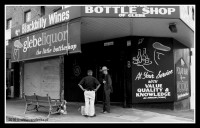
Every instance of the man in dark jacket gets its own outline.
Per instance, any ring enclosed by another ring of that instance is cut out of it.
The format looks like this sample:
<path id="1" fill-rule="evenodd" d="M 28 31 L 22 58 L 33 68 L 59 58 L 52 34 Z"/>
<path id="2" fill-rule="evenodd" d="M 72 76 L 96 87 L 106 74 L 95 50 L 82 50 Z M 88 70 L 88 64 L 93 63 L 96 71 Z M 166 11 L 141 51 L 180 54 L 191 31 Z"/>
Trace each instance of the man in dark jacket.
<path id="1" fill-rule="evenodd" d="M 109 76 L 108 71 L 109 69 L 105 66 L 103 66 L 101 72 L 102 70 L 103 75 L 102 82 L 104 84 L 103 95 L 103 113 L 110 113 L 110 93 L 114 92 L 113 91 L 112 85 L 112 81 L 110 75 Z"/>
<path id="2" fill-rule="evenodd" d="M 88 76 L 84 77 L 79 83 L 80 84 L 78 84 L 80 88 L 84 91 L 85 103 L 85 113 L 86 115 L 84 116 L 88 117 L 88 116 L 92 117 L 96 116 L 95 113 L 95 108 L 94 104 L 95 100 L 95 92 L 99 89 L 100 85 L 99 81 L 94 77 L 91 75 L 93 74 L 92 70 L 88 70 Z"/>

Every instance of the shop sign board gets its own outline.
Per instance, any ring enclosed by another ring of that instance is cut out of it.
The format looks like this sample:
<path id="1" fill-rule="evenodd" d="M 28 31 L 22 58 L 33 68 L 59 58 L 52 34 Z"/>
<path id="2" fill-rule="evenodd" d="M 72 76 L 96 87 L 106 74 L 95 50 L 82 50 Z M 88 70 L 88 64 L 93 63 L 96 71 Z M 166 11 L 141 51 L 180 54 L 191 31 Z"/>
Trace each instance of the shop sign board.
<path id="1" fill-rule="evenodd" d="M 99 17 L 97 16 L 106 17 L 120 17 L 124 18 L 131 17 L 155 17 L 172 18 L 179 18 L 179 6 L 151 6 L 139 5 L 141 6 L 133 5 L 130 5 L 126 6 L 88 6 L 82 7 L 82 11 L 83 10 L 81 15 L 84 16 L 90 16 Z"/>
<path id="2" fill-rule="evenodd" d="M 23 24 L 12 28 L 11 33 L 11 38 L 25 34 L 41 29 L 44 29 L 50 26 L 58 24 L 63 22 L 67 22 L 72 19 L 85 16 L 90 17 L 120 17 L 124 18 L 131 17 L 138 17 L 161 18 L 180 18 L 180 6 L 157 6 L 133 5 L 129 5 L 127 6 L 71 6 L 63 9 L 57 12 L 52 13 L 39 18 Z"/>
<path id="3" fill-rule="evenodd" d="M 183 58 L 179 58 L 181 59 L 176 63 L 176 79 L 177 95 L 177 100 L 179 100 L 187 98 L 190 96 L 190 92 L 189 79 L 189 69 Z"/>
<path id="4" fill-rule="evenodd" d="M 148 102 L 169 102 L 174 100 L 174 76 L 173 55 L 172 42 L 170 39 L 164 38 L 146 38 L 148 37 L 142 38 L 136 38 L 137 42 L 133 43 L 133 49 L 132 66 L 132 70 L 133 92 L 133 103 Z"/>
<path id="5" fill-rule="evenodd" d="M 58 24 L 63 22 L 67 22 L 71 19 L 73 19 L 79 17 L 80 17 L 80 6 L 75 6 L 73 7 L 69 7 L 64 9 L 57 12 L 52 13 L 44 16 L 35 20 L 33 20 L 29 22 L 23 24 L 12 28 L 11 32 L 11 36 L 12 38 L 18 36 L 32 32 L 37 30 L 44 29 L 50 26 Z"/>
<path id="6" fill-rule="evenodd" d="M 69 36 L 79 38 L 80 38 L 80 33 L 77 33 L 81 31 L 76 29 L 76 33 L 72 31 L 74 28 L 72 27 L 67 23 L 64 23 L 59 25 L 55 26 L 33 33 L 19 37 L 16 38 L 12 40 L 12 53 L 11 60 L 14 61 L 19 61 L 32 59 L 58 55 L 71 53 L 72 52 L 80 52 L 80 39 L 78 40 L 76 39 L 77 42 L 73 41 L 73 39 L 69 38 Z M 72 33 L 70 36 L 69 34 L 69 25 Z M 76 27 L 75 29 L 81 28 L 79 24 L 78 28 Z M 77 35 L 71 35 L 75 34 Z"/>

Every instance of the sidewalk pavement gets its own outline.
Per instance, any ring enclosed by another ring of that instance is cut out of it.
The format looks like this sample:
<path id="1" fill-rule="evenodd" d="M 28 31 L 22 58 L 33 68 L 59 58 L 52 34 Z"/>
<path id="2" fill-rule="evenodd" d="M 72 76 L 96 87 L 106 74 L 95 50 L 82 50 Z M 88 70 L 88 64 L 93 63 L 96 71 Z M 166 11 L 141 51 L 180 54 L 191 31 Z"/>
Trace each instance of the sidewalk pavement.
<path id="1" fill-rule="evenodd" d="M 111 113 L 105 114 L 101 113 L 102 109 L 102 105 L 101 104 L 97 104 L 95 105 L 96 117 L 87 117 L 82 116 L 80 110 L 79 111 L 80 106 L 84 105 L 84 103 L 70 102 L 67 103 L 67 114 L 65 115 L 56 114 L 50 115 L 49 119 L 46 118 L 48 114 L 47 110 L 43 109 L 39 109 L 39 112 L 33 111 L 29 111 L 25 114 L 24 115 L 25 106 L 25 102 L 24 100 L 16 99 L 9 99 L 5 101 L 7 102 L 5 107 L 6 109 L 5 113 L 6 117 L 5 122 L 8 123 L 20 123 L 24 122 L 33 123 L 83 123 L 195 123 L 195 118 L 194 110 L 182 111 L 163 110 L 161 109 L 146 109 L 124 108 L 120 106 L 112 105 L 111 106 Z"/>

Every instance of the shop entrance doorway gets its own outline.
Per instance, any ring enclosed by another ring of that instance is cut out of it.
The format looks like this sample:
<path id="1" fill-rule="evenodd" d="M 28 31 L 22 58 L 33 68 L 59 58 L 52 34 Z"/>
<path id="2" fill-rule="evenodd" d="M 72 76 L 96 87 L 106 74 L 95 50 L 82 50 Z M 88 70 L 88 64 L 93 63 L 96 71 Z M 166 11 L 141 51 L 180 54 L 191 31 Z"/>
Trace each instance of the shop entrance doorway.
<path id="1" fill-rule="evenodd" d="M 110 74 L 112 79 L 113 93 L 111 93 L 111 104 L 115 104 L 114 103 L 122 105 L 126 102 L 126 92 L 127 80 L 126 76 L 127 72 L 127 61 L 131 59 L 129 58 L 130 54 L 130 51 L 126 44 L 126 40 L 117 40 L 119 41 L 107 42 L 109 43 L 100 42 L 82 45 L 82 51 L 84 55 L 92 60 L 93 64 L 96 67 L 94 76 L 100 80 L 101 74 L 100 69 L 104 66 L 105 66 L 109 69 L 108 73 Z M 98 91 L 96 97 L 96 101 L 98 102 L 102 102 L 103 96 L 103 84 Z"/>
<path id="2" fill-rule="evenodd" d="M 64 94 L 65 100 L 73 102 L 84 102 L 84 93 L 80 88 L 78 85 L 78 84 L 81 80 L 83 77 L 87 76 L 87 70 L 90 69 L 93 71 L 93 76 L 96 76 L 96 66 L 94 61 L 95 60 L 88 56 L 85 56 L 87 55 L 80 53 L 76 53 L 78 54 L 67 55 L 69 56 L 64 56 Z"/>
<path id="3" fill-rule="evenodd" d="M 113 92 L 110 96 L 111 96 L 111 102 L 115 103 L 119 103 L 123 102 L 123 81 L 124 83 L 123 73 L 124 73 L 122 69 L 123 69 L 123 66 L 121 62 L 120 64 L 120 61 L 115 58 L 104 58 L 106 59 L 102 59 L 98 62 L 98 66 L 97 67 L 99 70 L 104 66 L 108 67 L 108 72 L 110 75 L 112 80 Z M 101 88 L 98 92 L 97 95 L 97 101 L 102 101 L 103 88 L 103 84 Z M 100 80 L 101 75 L 102 75 L 100 71 L 98 73 L 98 77 Z"/>

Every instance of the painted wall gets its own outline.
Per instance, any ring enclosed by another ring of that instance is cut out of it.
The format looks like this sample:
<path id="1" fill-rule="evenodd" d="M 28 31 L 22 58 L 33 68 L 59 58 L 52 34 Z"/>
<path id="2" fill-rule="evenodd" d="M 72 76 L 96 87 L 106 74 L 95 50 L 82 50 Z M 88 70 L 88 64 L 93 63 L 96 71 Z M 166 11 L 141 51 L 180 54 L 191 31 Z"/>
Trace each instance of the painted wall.
<path id="1" fill-rule="evenodd" d="M 163 38 L 143 37 L 137 37 L 133 39 L 132 62 L 132 75 L 133 97 L 133 103 L 152 102 L 170 102 L 174 100 L 174 71 L 173 54 L 173 50 L 172 39 L 168 38 Z"/>
<path id="2" fill-rule="evenodd" d="M 28 62 L 24 64 L 24 91 L 26 95 L 33 95 L 33 93 L 36 93 L 37 95 L 44 96 L 48 93 L 48 95 L 52 98 L 59 99 L 60 97 L 60 76 L 59 65 L 60 63 L 59 58 L 55 58 L 57 59 L 50 59 L 39 61 L 32 62 Z"/>

